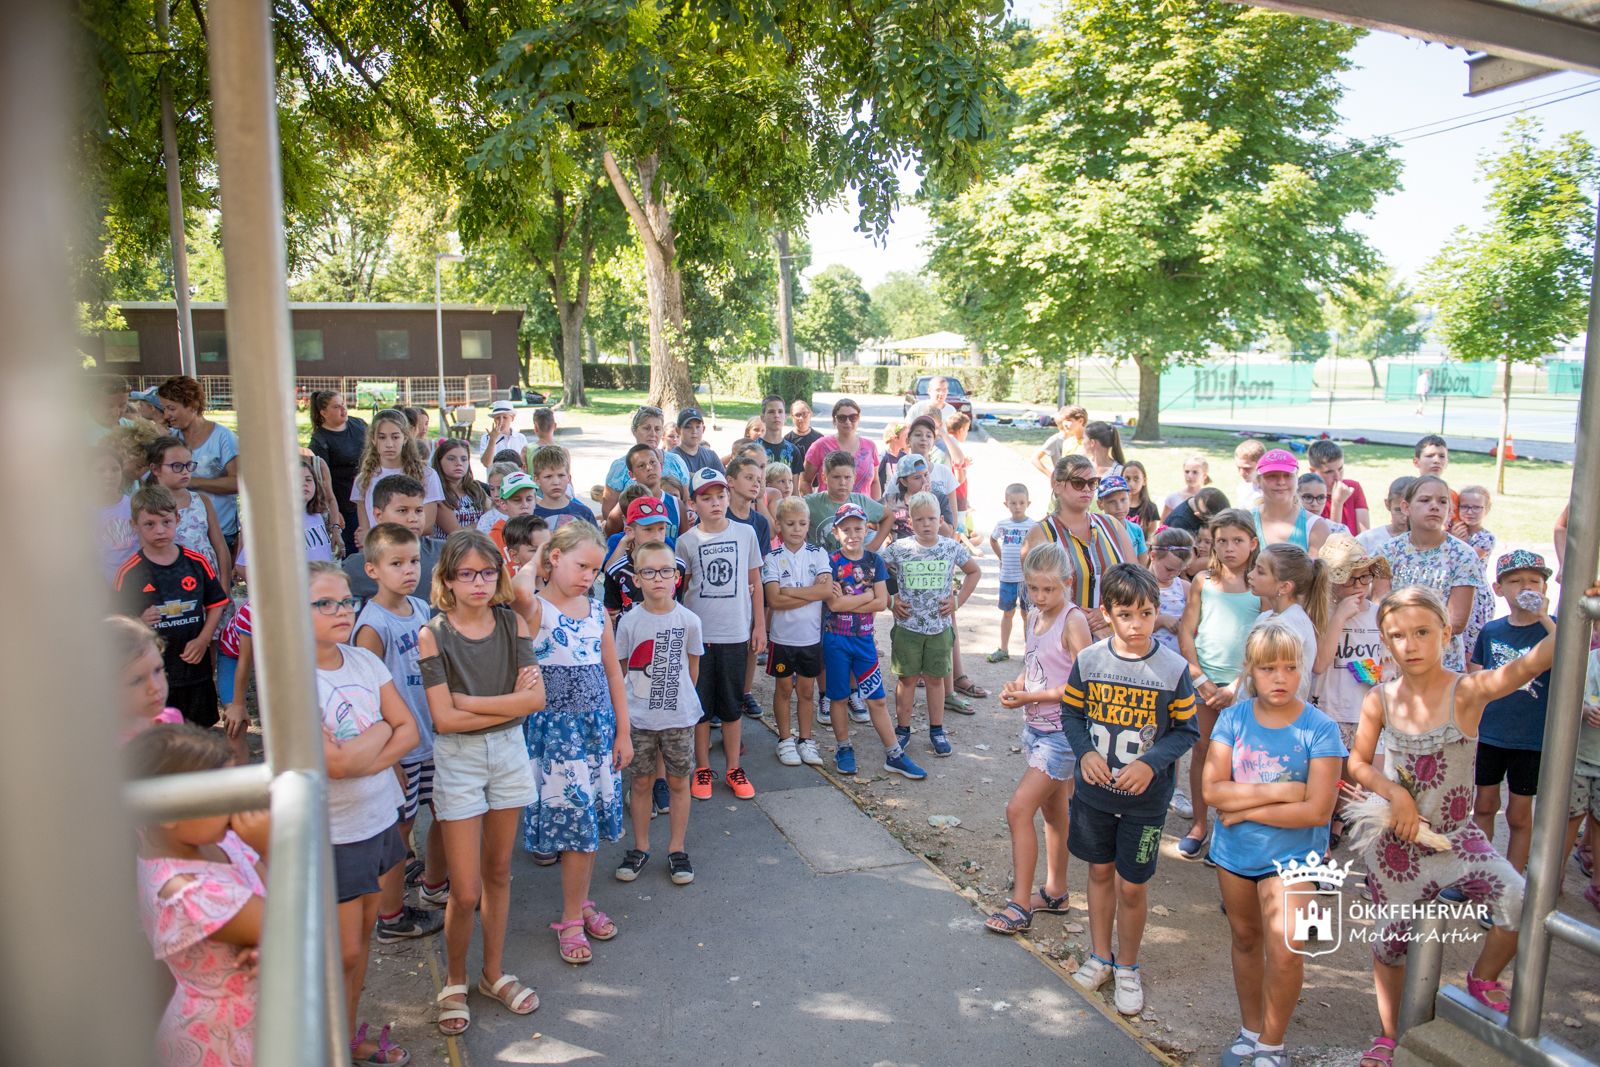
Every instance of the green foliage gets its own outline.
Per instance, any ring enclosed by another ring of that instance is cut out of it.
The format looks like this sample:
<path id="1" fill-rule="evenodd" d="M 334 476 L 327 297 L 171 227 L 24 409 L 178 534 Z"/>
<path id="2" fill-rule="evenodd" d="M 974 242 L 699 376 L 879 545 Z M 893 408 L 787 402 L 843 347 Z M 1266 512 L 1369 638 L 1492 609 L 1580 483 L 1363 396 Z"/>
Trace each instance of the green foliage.
<path id="1" fill-rule="evenodd" d="M 1355 276 L 1334 291 L 1329 310 L 1341 353 L 1357 355 L 1369 361 L 1413 353 L 1420 349 L 1425 331 L 1419 324 L 1419 312 L 1415 295 L 1406 284 L 1395 277 L 1392 271 L 1382 270 Z"/>
<path id="2" fill-rule="evenodd" d="M 1072 0 L 1008 82 L 1020 102 L 986 181 L 932 206 L 935 230 L 930 266 L 947 284 L 964 331 L 1014 359 L 1057 361 L 1085 351 L 1131 357 L 1141 364 L 1140 434 L 1159 432 L 1159 369 L 1171 360 L 1202 360 L 1213 346 L 1234 347 L 1260 334 L 1267 320 L 1300 320 L 1317 304 L 1318 290 L 1372 265 L 1370 249 L 1348 222 L 1396 185 L 1398 166 L 1385 146 L 1335 140 L 1340 79 L 1360 30 L 1242 6 L 1190 0 Z"/>
<path id="3" fill-rule="evenodd" d="M 1577 133 L 1565 134 L 1551 148 L 1539 145 L 1540 124 L 1524 117 L 1508 129 L 1502 154 L 1485 160 L 1481 170 L 1490 183 L 1488 224 L 1478 233 L 1459 231 L 1425 271 L 1425 295 L 1437 308 L 1436 328 L 1452 352 L 1464 360 L 1536 361 L 1585 327 L 1595 238 L 1594 198 L 1600 172 L 1594 147 Z"/>
<path id="4" fill-rule="evenodd" d="M 758 399 L 775 393 L 784 397 L 786 406 L 798 398 L 811 402 L 814 393 L 832 391 L 835 376 L 827 372 L 784 365 L 741 362 L 718 366 L 715 376 L 719 393 L 725 392 L 734 396 Z"/>
<path id="5" fill-rule="evenodd" d="M 859 276 L 847 267 L 834 263 L 812 278 L 796 315 L 795 325 L 797 340 L 801 346 L 821 356 L 831 357 L 836 364 L 842 357 L 852 355 L 866 339 L 882 335 L 883 326 Z"/>
<path id="6" fill-rule="evenodd" d="M 955 319 L 935 286 L 923 275 L 906 272 L 891 272 L 871 293 L 872 303 L 882 322 L 885 334 L 890 338 L 901 339 L 920 336 L 955 327 Z"/>
<path id="7" fill-rule="evenodd" d="M 586 363 L 582 364 L 586 387 L 594 389 L 619 390 L 636 390 L 647 389 L 649 385 L 650 368 L 643 364 L 636 365 L 605 363 Z"/>

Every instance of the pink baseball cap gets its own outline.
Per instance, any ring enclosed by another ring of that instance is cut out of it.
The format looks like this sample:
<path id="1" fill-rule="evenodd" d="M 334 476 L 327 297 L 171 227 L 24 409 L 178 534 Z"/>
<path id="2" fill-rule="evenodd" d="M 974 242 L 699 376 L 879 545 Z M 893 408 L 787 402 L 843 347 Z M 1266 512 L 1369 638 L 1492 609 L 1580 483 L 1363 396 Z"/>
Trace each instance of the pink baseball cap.
<path id="1" fill-rule="evenodd" d="M 1258 462 L 1256 470 L 1258 474 L 1279 472 L 1293 474 L 1298 473 L 1298 462 L 1291 452 L 1281 449 L 1274 449 L 1265 453 Z"/>

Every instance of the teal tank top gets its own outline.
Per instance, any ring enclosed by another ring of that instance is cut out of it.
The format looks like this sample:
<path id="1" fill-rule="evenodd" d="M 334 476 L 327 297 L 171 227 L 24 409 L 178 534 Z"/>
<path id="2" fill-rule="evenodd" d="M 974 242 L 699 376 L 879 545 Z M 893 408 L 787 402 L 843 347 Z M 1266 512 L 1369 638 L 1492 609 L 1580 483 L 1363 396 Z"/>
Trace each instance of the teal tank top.
<path id="1" fill-rule="evenodd" d="M 1302 509 L 1298 513 L 1293 530 L 1285 543 L 1293 545 L 1309 552 L 1309 520 L 1308 513 Z M 1271 543 L 1264 534 L 1261 510 L 1257 507 L 1253 512 L 1255 526 L 1259 542 L 1263 547 Z"/>
<path id="2" fill-rule="evenodd" d="M 1233 593 L 1218 590 L 1207 581 L 1200 583 L 1201 609 L 1195 637 L 1195 644 L 1198 663 L 1207 677 L 1216 685 L 1225 686 L 1234 681 L 1242 669 L 1246 638 L 1261 610 L 1259 598 L 1251 592 Z"/>

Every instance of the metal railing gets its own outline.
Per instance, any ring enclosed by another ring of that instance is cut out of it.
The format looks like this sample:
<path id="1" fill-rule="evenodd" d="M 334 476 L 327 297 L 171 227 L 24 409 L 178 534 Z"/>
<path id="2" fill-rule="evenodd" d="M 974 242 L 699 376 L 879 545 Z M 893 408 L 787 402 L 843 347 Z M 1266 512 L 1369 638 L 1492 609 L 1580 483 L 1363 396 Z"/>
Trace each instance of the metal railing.
<path id="1" fill-rule="evenodd" d="M 298 376 L 293 379 L 294 397 L 302 405 L 313 391 L 330 390 L 344 393 L 352 407 L 409 406 L 432 408 L 437 402 L 439 379 L 435 376 L 415 376 L 395 377 L 352 375 L 348 376 Z M 492 375 L 445 376 L 444 382 L 447 405 L 489 404 L 496 388 L 496 378 Z M 231 375 L 202 375 L 198 377 L 210 409 L 236 410 L 235 382 L 239 377 L 237 371 Z M 131 389 L 142 390 L 160 385 L 169 375 L 125 376 Z M 382 395 L 376 402 L 368 402 L 381 391 Z M 387 391 L 390 385 L 393 389 L 392 399 Z"/>

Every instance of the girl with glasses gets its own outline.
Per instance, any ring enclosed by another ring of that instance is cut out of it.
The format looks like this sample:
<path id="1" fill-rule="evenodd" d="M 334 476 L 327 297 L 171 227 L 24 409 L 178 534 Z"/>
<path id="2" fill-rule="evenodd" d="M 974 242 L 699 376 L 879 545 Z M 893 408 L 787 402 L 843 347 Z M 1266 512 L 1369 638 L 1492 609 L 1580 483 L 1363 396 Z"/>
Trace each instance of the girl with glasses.
<path id="1" fill-rule="evenodd" d="M 1484 578 L 1475 594 L 1472 614 L 1464 640 L 1469 651 L 1473 648 L 1478 634 L 1495 615 L 1497 606 L 1488 569 L 1490 560 L 1495 553 L 1496 536 L 1483 526 L 1492 504 L 1491 492 L 1484 486 L 1470 485 L 1459 491 L 1457 511 L 1459 518 L 1451 528 L 1452 535 L 1463 541 L 1476 552 Z"/>
<path id="2" fill-rule="evenodd" d="M 197 465 L 188 446 L 178 437 L 165 437 L 149 445 L 146 453 L 150 471 L 145 480 L 147 484 L 159 485 L 170 492 L 179 508 L 176 536 L 178 544 L 201 554 L 212 567 L 225 589 L 231 586 L 232 560 L 213 504 L 206 496 L 188 489 Z"/>

